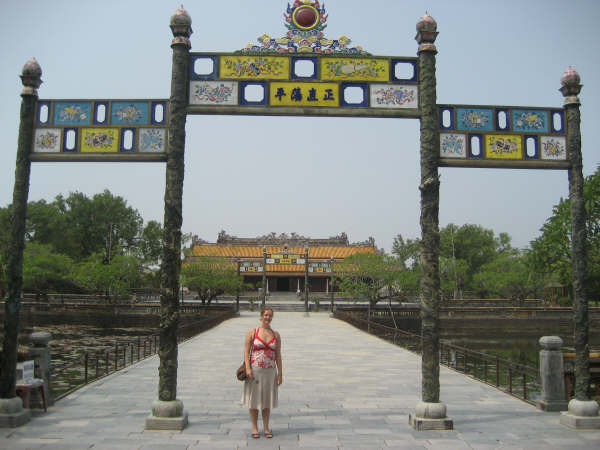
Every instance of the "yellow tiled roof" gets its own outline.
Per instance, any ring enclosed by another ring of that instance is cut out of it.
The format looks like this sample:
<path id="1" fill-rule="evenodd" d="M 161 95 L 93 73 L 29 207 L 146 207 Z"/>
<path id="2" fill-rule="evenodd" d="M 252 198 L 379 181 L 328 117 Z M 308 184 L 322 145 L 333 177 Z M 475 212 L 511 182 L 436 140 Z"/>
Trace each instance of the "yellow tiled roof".
<path id="1" fill-rule="evenodd" d="M 202 244 L 193 246 L 190 256 L 206 256 L 236 258 L 263 258 L 263 246 L 243 246 L 229 245 L 207 244 Z M 317 247 L 309 247 L 309 258 L 314 259 L 329 259 L 332 257 L 338 260 L 346 258 L 357 253 L 375 253 L 375 247 L 353 246 L 321 246 Z M 266 253 L 273 254 L 283 252 L 283 246 L 266 246 Z M 303 255 L 305 251 L 304 247 L 288 247 L 288 253 Z"/>

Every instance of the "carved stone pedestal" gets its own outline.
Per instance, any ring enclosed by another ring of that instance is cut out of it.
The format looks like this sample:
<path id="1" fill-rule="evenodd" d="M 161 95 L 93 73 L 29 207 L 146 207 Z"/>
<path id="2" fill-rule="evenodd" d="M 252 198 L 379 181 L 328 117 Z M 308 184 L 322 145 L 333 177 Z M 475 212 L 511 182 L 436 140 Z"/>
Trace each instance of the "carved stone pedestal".
<path id="1" fill-rule="evenodd" d="M 187 412 L 184 411 L 183 404 L 180 400 L 168 401 L 162 401 L 158 400 L 153 402 L 152 407 L 152 414 L 146 418 L 145 430 L 182 430 L 188 425 L 188 417 Z"/>
<path id="2" fill-rule="evenodd" d="M 434 403 L 420 402 L 416 407 L 414 414 L 409 414 L 409 425 L 413 428 L 418 431 L 447 430 L 453 430 L 453 421 L 446 417 L 446 405 L 443 403 Z"/>
<path id="3" fill-rule="evenodd" d="M 592 400 L 588 401 L 583 401 L 572 399 L 568 405 L 568 411 L 564 412 L 561 412 L 560 423 L 570 428 L 583 430 L 590 429 L 600 429 L 600 425 L 599 406 L 597 402 Z"/>
<path id="4" fill-rule="evenodd" d="M 18 427 L 30 421 L 31 417 L 31 410 L 23 408 L 22 399 L 19 397 L 15 397 L 9 398 L 0 399 L 0 428 L 11 428 Z"/>

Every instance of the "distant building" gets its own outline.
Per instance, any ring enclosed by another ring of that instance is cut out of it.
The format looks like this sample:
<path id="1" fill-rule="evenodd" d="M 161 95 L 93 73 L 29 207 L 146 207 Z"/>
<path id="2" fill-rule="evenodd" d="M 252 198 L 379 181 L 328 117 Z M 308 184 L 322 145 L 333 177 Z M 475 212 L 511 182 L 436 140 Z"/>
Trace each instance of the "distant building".
<path id="1" fill-rule="evenodd" d="M 229 235 L 221 230 L 216 243 L 209 243 L 194 236 L 191 250 L 186 257 L 186 262 L 192 262 L 202 257 L 210 257 L 225 258 L 238 265 L 240 274 L 244 276 L 245 282 L 257 286 L 262 280 L 264 267 L 266 267 L 266 282 L 267 292 L 304 292 L 305 274 L 308 269 L 309 292 L 330 292 L 330 279 L 332 275 L 332 262 L 338 263 L 355 253 L 376 253 L 377 249 L 373 237 L 364 242 L 350 244 L 345 233 L 325 239 L 314 239 L 300 236 L 295 233 L 278 235 L 274 233 L 254 238 L 241 238 Z M 308 250 L 308 259 L 305 257 Z"/>

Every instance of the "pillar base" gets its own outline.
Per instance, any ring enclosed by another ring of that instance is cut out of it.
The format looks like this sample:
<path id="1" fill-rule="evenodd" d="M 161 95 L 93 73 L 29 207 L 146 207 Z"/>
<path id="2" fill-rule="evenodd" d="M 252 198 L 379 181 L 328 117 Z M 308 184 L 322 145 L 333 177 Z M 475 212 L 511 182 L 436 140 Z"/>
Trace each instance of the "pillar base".
<path id="1" fill-rule="evenodd" d="M 152 406 L 152 414 L 146 418 L 145 429 L 148 430 L 182 430 L 188 425 L 188 415 L 183 408 L 183 404 L 180 400 L 168 401 L 164 401 L 156 400 Z"/>
<path id="2" fill-rule="evenodd" d="M 452 430 L 453 430 L 453 421 L 446 417 L 446 405 L 443 403 L 436 403 L 420 402 L 417 406 L 414 413 L 409 415 L 409 425 L 414 429 L 418 431 Z"/>
<path id="3" fill-rule="evenodd" d="M 568 411 L 561 413 L 560 423 L 570 428 L 583 430 L 588 429 L 600 429 L 600 425 L 599 406 L 597 402 L 592 400 L 584 401 L 573 399 L 568 403 Z"/>
<path id="4" fill-rule="evenodd" d="M 31 410 L 23 408 L 21 397 L 14 397 L 12 398 L 4 398 L 0 399 L 0 428 L 13 428 L 18 427 L 30 421 L 31 417 Z"/>
<path id="5" fill-rule="evenodd" d="M 537 403 L 537 409 L 548 412 L 568 411 L 568 401 L 548 401 L 542 400 Z"/>

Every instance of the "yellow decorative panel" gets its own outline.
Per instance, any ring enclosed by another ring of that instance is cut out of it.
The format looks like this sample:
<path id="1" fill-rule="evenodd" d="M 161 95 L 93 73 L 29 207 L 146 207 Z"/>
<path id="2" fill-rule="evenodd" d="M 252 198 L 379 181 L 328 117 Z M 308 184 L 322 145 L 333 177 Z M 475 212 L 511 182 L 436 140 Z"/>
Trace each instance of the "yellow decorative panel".
<path id="1" fill-rule="evenodd" d="M 270 106 L 326 106 L 335 107 L 339 106 L 339 85 L 335 83 L 297 82 L 270 82 Z"/>
<path id="2" fill-rule="evenodd" d="M 115 128 L 81 128 L 81 152 L 93 152 L 110 153 L 119 151 L 119 129 Z"/>
<path id="3" fill-rule="evenodd" d="M 289 79 L 290 75 L 290 60 L 285 57 L 273 57 L 256 55 L 258 56 L 222 56 L 219 58 L 220 62 L 220 78 L 247 79 Z"/>
<path id="4" fill-rule="evenodd" d="M 518 135 L 485 135 L 485 157 L 491 159 L 523 159 L 523 152 L 522 137 Z"/>
<path id="5" fill-rule="evenodd" d="M 376 59 L 354 58 L 321 58 L 321 64 L 320 71 L 322 80 L 367 81 L 389 81 L 390 64 L 388 60 Z"/>

